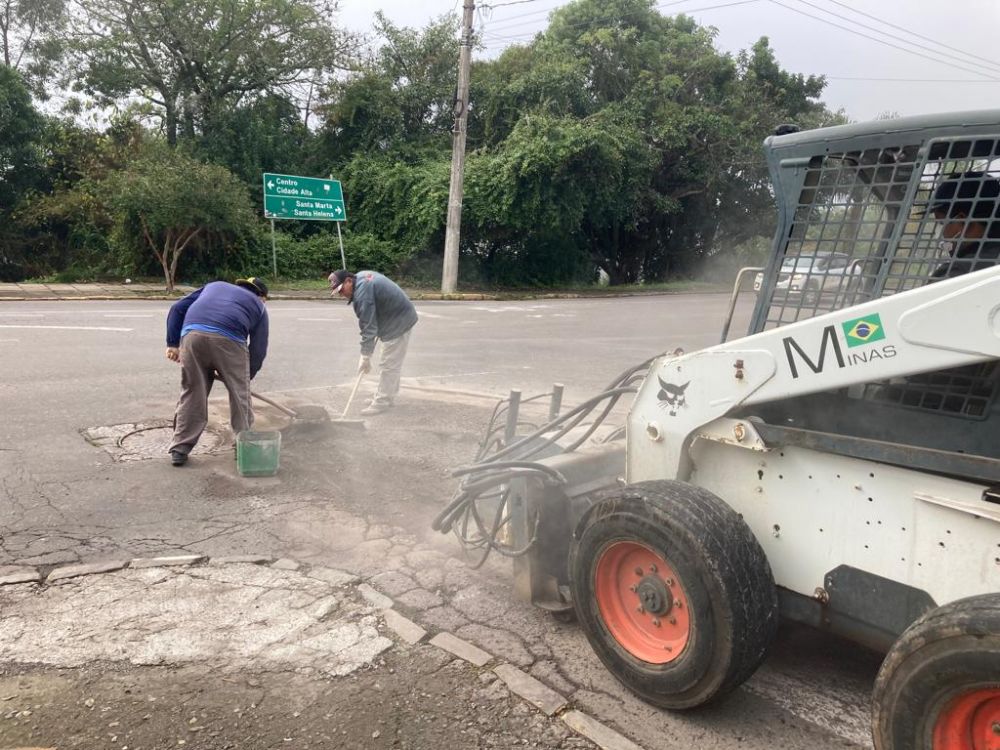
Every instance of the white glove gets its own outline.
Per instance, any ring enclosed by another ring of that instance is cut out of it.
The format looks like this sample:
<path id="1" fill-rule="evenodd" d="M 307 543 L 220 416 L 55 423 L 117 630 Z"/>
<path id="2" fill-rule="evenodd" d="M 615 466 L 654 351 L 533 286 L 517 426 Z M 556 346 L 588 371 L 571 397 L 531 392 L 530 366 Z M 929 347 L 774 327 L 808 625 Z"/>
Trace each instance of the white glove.
<path id="1" fill-rule="evenodd" d="M 366 373 L 370 372 L 371 368 L 371 359 L 370 355 L 362 355 L 360 359 L 358 369 L 359 373 Z"/>

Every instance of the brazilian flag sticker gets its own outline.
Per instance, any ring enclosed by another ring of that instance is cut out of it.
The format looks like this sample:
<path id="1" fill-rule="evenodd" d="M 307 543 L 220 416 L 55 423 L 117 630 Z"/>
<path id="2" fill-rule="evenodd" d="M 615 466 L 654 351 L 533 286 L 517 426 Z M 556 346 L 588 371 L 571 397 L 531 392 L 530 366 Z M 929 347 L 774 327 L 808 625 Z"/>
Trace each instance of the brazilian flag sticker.
<path id="1" fill-rule="evenodd" d="M 867 345 L 885 339 L 885 332 L 879 314 L 875 313 L 865 317 L 855 319 L 842 323 L 846 341 L 850 348 Z"/>

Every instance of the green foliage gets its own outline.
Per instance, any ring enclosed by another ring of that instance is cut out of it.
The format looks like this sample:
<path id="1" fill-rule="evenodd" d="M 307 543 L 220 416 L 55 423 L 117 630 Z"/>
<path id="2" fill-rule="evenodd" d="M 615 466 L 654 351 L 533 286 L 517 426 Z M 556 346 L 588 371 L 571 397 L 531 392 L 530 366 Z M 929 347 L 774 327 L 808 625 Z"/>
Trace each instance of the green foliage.
<path id="1" fill-rule="evenodd" d="M 13 221 L 14 210 L 24 193 L 38 185 L 43 129 L 43 120 L 33 106 L 26 86 L 22 78 L 13 68 L 0 66 L 0 279 L 11 280 L 22 274 L 30 253 L 24 234 Z"/>
<path id="2" fill-rule="evenodd" d="M 32 104 L 30 96 L 21 76 L 13 68 L 0 66 L 0 207 L 8 207 L 12 205 L 17 194 L 33 183 L 37 177 L 36 171 L 40 160 L 40 147 L 44 121 Z"/>
<path id="3" fill-rule="evenodd" d="M 55 65 L 61 58 L 63 51 L 63 32 L 67 15 L 64 0 L 0 0 L 0 63 L 21 73 L 34 94 L 41 99 L 47 98 L 45 83 L 53 74 Z"/>
<path id="4" fill-rule="evenodd" d="M 362 152 L 374 158 L 383 153 L 414 161 L 423 158 L 427 152 L 449 147 L 457 71 L 458 46 L 455 37 L 458 25 L 455 16 L 449 15 L 431 24 L 421 32 L 397 27 L 379 13 L 377 17 L 377 31 L 385 41 L 371 60 L 352 77 L 332 82 L 326 91 L 327 103 L 319 110 L 324 119 L 321 135 L 324 156 L 328 164 L 343 165 Z"/>
<path id="5" fill-rule="evenodd" d="M 252 194 L 259 200 L 261 195 L 259 188 L 262 172 L 278 172 L 294 174 L 306 174 L 305 161 L 312 143 L 312 136 L 300 118 L 298 109 L 288 97 L 277 95 L 268 95 L 259 100 L 244 104 L 218 114 L 213 121 L 213 127 L 207 130 L 192 143 L 193 150 L 200 158 L 226 167 L 247 184 L 255 189 Z"/>
<path id="6" fill-rule="evenodd" d="M 270 228 L 261 225 L 244 253 L 234 258 L 221 277 L 256 275 L 271 278 L 275 259 L 279 279 L 323 279 L 332 271 L 341 267 L 340 249 L 335 229 L 322 231 L 305 238 L 300 238 L 284 230 L 275 231 L 273 258 Z M 344 231 L 343 235 L 344 251 L 348 268 L 375 270 L 392 274 L 399 268 L 402 260 L 394 245 L 369 234 Z"/>
<path id="7" fill-rule="evenodd" d="M 180 128 L 188 137 L 215 128 L 215 121 L 239 103 L 315 81 L 346 57 L 353 42 L 349 36 L 337 31 L 328 23 L 335 7 L 321 0 L 110 0 L 77 0 L 80 10 L 71 39 L 76 76 L 83 91 L 109 106 L 134 96 L 145 100 L 161 119 L 168 143 L 175 144 Z"/>
<path id="8" fill-rule="evenodd" d="M 377 237 L 393 240 L 411 252 L 423 249 L 443 232 L 449 187 L 449 161 L 443 156 L 433 161 L 429 159 L 415 165 L 394 159 L 360 156 L 345 167 L 343 171 L 351 225 L 359 231 Z"/>
<path id="9" fill-rule="evenodd" d="M 202 255 L 224 254 L 232 241 L 252 233 L 254 217 L 246 187 L 223 167 L 201 163 L 177 151 L 170 151 L 155 144 L 145 154 L 122 170 L 112 174 L 99 184 L 98 191 L 114 212 L 116 219 L 112 240 L 126 265 L 131 262 L 138 268 L 151 252 L 161 267 L 168 290 L 173 288 L 180 258 L 187 249 Z"/>
<path id="10" fill-rule="evenodd" d="M 260 175 L 265 171 L 336 177 L 343 181 L 349 221 L 344 227 L 349 268 L 366 267 L 433 281 L 440 269 L 448 201 L 458 52 L 456 16 L 447 15 L 418 31 L 395 26 L 379 15 L 377 45 L 347 75 L 331 75 L 350 56 L 352 39 L 332 26 L 322 0 L 76 0 L 71 33 L 46 37 L 69 46 L 68 79 L 103 108 L 124 107 L 104 133 L 38 116 L 17 76 L 0 80 L 0 252 L 20 273 L 73 275 L 162 273 L 169 286 L 179 272 L 190 280 L 249 273 L 271 275 L 271 237 L 260 216 Z M 653 0 L 576 0 L 553 11 L 549 27 L 530 42 L 473 65 L 460 251 L 462 281 L 513 286 L 590 283 L 602 269 L 614 283 L 652 283 L 704 274 L 720 278 L 759 253 L 773 232 L 773 195 L 759 144 L 783 121 L 813 127 L 844 121 L 821 104 L 824 78 L 783 71 L 765 37 L 735 57 L 715 50 L 713 31 L 684 16 L 665 16 Z M 314 222 L 281 222 L 277 238 L 280 277 L 316 277 L 341 264 L 333 226 Z M 64 0 L 0 0 L 10 7 L 56 10 Z M 322 119 L 316 132 L 306 127 L 313 112 Z M 161 122 L 161 134 L 140 123 Z"/>

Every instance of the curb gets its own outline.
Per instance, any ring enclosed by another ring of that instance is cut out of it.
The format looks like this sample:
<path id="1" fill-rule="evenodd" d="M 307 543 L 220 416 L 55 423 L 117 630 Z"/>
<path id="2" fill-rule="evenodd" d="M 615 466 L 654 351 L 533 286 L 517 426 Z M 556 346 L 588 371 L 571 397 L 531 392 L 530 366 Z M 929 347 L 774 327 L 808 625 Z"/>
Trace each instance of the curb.
<path id="1" fill-rule="evenodd" d="M 495 663 L 490 671 L 505 684 L 511 693 L 551 718 L 561 720 L 569 729 L 592 742 L 602 750 L 645 750 L 640 746 L 591 716 L 572 707 L 570 699 L 514 665 L 502 661 L 497 663 L 494 655 L 446 631 L 440 631 L 426 642 L 481 670 Z M 327 582 L 336 587 L 355 583 L 360 579 L 353 574 L 321 566 L 304 568 L 303 564 L 291 558 L 275 558 L 257 555 L 234 555 L 211 557 L 206 555 L 188 554 L 57 566 L 43 574 L 44 568 L 14 565 L 0 566 L 0 586 L 28 583 L 45 586 L 74 578 L 128 569 L 136 570 L 157 567 L 188 567 L 208 565 L 250 564 L 293 572 L 301 572 L 308 577 Z M 367 583 L 360 583 L 357 588 L 363 599 L 381 614 L 387 627 L 408 645 L 416 645 L 424 642 L 428 634 L 426 630 L 394 609 L 395 601 Z"/>

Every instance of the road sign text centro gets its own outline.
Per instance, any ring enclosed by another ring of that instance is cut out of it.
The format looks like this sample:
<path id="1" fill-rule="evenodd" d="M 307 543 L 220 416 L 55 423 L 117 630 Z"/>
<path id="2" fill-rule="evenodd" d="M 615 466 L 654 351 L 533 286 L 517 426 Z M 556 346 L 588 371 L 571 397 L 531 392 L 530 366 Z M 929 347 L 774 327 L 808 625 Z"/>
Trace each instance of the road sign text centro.
<path id="1" fill-rule="evenodd" d="M 344 203 L 341 183 L 336 180 L 322 179 L 290 175 L 263 173 L 264 208 L 266 218 L 329 221 L 346 221 L 346 207 Z"/>

